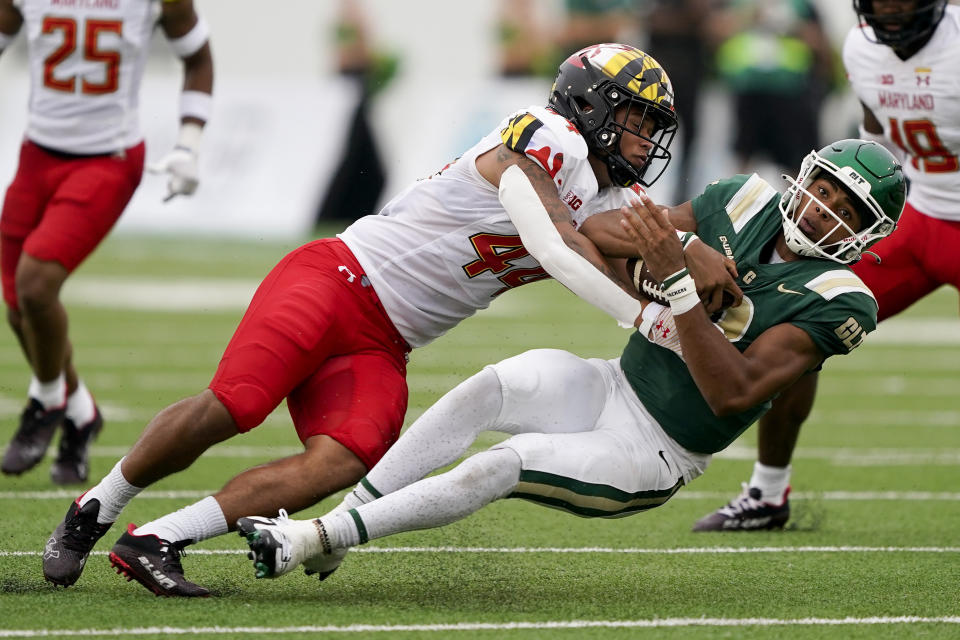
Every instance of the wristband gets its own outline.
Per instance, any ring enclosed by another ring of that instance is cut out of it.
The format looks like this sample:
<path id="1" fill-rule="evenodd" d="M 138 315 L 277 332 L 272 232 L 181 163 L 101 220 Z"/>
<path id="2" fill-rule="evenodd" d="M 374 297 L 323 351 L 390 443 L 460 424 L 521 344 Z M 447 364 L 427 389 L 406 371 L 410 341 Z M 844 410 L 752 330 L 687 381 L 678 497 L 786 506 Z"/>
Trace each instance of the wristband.
<path id="1" fill-rule="evenodd" d="M 695 233 L 691 232 L 677 231 L 677 235 L 681 242 L 682 248 L 685 251 L 695 241 L 699 240 L 699 237 Z"/>
<path id="2" fill-rule="evenodd" d="M 667 277 L 661 282 L 661 289 L 665 291 L 675 285 L 678 281 L 687 276 L 689 276 L 689 270 L 685 267 Z"/>
<path id="3" fill-rule="evenodd" d="M 641 315 L 642 320 L 637 329 L 644 337 L 649 339 L 649 333 L 660 312 L 668 308 L 656 302 L 652 302 L 645 306 Z"/>
<path id="4" fill-rule="evenodd" d="M 688 311 L 701 303 L 696 290 L 696 284 L 686 268 L 684 268 L 664 280 L 664 295 L 668 298 L 673 315 L 679 315 Z"/>
<path id="5" fill-rule="evenodd" d="M 181 93 L 180 100 L 180 114 L 181 118 L 188 117 L 196 118 L 205 122 L 209 120 L 212 109 L 212 95 L 208 93 L 194 90 L 186 90 Z"/>
<path id="6" fill-rule="evenodd" d="M 208 40 L 210 35 L 208 24 L 202 17 L 198 16 L 197 23 L 185 34 L 177 38 L 169 39 L 169 43 L 175 54 L 182 58 L 186 58 L 191 56 L 201 49 Z"/>

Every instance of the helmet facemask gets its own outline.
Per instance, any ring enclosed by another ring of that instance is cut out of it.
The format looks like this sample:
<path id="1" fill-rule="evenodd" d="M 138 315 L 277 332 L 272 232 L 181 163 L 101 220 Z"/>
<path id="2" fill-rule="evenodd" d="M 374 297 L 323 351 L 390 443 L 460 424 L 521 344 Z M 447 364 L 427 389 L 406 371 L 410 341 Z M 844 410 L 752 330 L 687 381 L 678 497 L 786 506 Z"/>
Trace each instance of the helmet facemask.
<path id="1" fill-rule="evenodd" d="M 636 182 L 644 186 L 652 185 L 664 172 L 672 157 L 669 147 L 678 129 L 676 118 L 665 117 L 657 105 L 624 93 L 617 85 L 611 84 L 606 89 L 606 98 L 611 102 L 610 115 L 607 123 L 594 134 L 598 147 L 604 150 L 599 154 L 606 164 L 612 182 L 618 186 L 627 187 Z M 624 159 L 620 145 L 624 134 L 637 136 L 651 144 L 646 160 L 639 169 Z M 626 124 L 638 110 L 641 114 L 641 126 L 631 130 Z M 655 123 L 653 131 L 648 135 L 642 132 L 642 126 L 649 118 Z M 649 172 L 653 176 L 649 179 L 645 178 Z M 620 103 L 615 102 L 619 97 Z"/>
<path id="2" fill-rule="evenodd" d="M 875 12 L 873 0 L 853 0 L 853 7 L 859 18 L 873 29 L 871 41 L 898 49 L 906 49 L 928 38 L 934 31 L 945 14 L 946 0 L 917 0 L 915 10 L 896 14 L 883 14 Z M 899 29 L 889 30 L 887 25 L 899 25 Z"/>
<path id="3" fill-rule="evenodd" d="M 791 185 L 781 197 L 779 205 L 782 217 L 783 230 L 787 246 L 793 252 L 803 256 L 828 259 L 843 264 L 848 264 L 859 260 L 863 251 L 874 243 L 893 232 L 897 223 L 885 213 L 880 205 L 870 193 L 870 183 L 851 166 L 840 167 L 812 150 L 803 160 L 797 179 L 782 175 Z M 861 218 L 860 231 L 855 231 L 838 215 L 808 189 L 818 177 L 828 176 L 851 197 Z M 818 215 L 825 212 L 836 224 L 816 242 L 800 229 L 800 221 L 811 207 L 820 209 Z M 839 229 L 844 233 L 840 240 L 828 241 Z"/>

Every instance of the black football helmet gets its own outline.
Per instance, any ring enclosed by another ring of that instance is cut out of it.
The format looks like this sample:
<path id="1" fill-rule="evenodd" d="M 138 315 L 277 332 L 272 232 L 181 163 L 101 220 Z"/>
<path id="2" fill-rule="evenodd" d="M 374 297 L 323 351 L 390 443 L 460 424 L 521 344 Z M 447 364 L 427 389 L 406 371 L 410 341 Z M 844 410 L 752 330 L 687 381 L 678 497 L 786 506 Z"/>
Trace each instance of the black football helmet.
<path id="1" fill-rule="evenodd" d="M 889 14 L 875 12 L 873 0 L 852 0 L 854 10 L 860 20 L 872 28 L 876 42 L 897 49 L 906 49 L 919 42 L 925 41 L 934 31 L 945 14 L 947 0 L 918 0 L 913 11 Z"/>
<path id="2" fill-rule="evenodd" d="M 588 149 L 605 162 L 612 182 L 620 187 L 628 187 L 635 183 L 650 187 L 661 175 L 672 157 L 669 148 L 678 128 L 672 85 L 665 71 L 655 59 L 635 47 L 612 43 L 589 46 L 573 54 L 560 65 L 551 93 L 548 106 L 572 122 L 587 142 Z M 646 118 L 653 118 L 657 128 L 649 138 L 637 130 L 629 131 L 653 144 L 646 162 L 640 167 L 633 166 L 621 154 L 620 141 L 627 119 L 632 109 L 639 109 Z M 657 165 L 651 178 L 645 177 L 655 160 Z M 625 104 L 627 108 L 617 120 L 617 109 Z"/>

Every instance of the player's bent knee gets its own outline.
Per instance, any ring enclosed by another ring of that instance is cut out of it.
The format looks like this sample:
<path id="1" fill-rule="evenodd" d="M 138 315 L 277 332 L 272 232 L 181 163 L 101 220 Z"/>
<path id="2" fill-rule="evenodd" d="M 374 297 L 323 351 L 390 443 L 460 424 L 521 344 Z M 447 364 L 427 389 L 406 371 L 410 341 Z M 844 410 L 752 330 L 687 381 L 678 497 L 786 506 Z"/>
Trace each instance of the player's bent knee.
<path id="1" fill-rule="evenodd" d="M 445 395 L 441 400 L 444 404 L 454 403 L 460 410 L 468 408 L 475 415 L 483 415 L 486 419 L 479 421 L 479 430 L 483 430 L 493 428 L 492 424 L 501 410 L 503 389 L 499 375 L 493 366 L 488 366 L 467 379 Z"/>
<path id="2" fill-rule="evenodd" d="M 497 374 L 503 386 L 521 391 L 528 391 L 532 392 L 546 384 L 579 378 L 581 370 L 586 369 L 588 373 L 592 373 L 592 368 L 581 358 L 564 350 L 554 349 L 534 349 L 506 359 L 491 366 Z"/>
<path id="3" fill-rule="evenodd" d="M 500 396 L 501 386 L 499 377 L 495 369 L 491 366 L 487 366 L 477 373 L 455 387 L 450 393 L 455 393 L 459 395 L 468 395 L 472 397 L 486 397 L 492 395 Z"/>
<path id="4" fill-rule="evenodd" d="M 310 479 L 311 484 L 332 482 L 339 488 L 356 484 L 368 471 L 367 466 L 358 454 L 332 437 L 324 435 L 317 435 L 309 438 L 305 443 L 306 449 L 300 456 L 303 463 L 303 471 L 305 478 Z"/>
<path id="5" fill-rule="evenodd" d="M 24 255 L 16 270 L 15 281 L 18 302 L 21 308 L 27 310 L 47 306 L 58 299 L 59 291 L 68 274 L 65 268 L 58 263 L 38 260 Z"/>
<path id="6" fill-rule="evenodd" d="M 208 446 L 238 434 L 237 426 L 226 407 L 208 389 L 199 394 L 183 400 L 165 409 L 163 413 L 168 415 L 170 419 L 161 419 L 161 424 L 168 424 L 180 432 L 184 438 L 192 442 L 202 442 Z"/>
<path id="7" fill-rule="evenodd" d="M 511 493 L 519 481 L 522 465 L 519 455 L 511 449 L 492 449 L 474 455 L 468 458 L 453 471 L 455 481 L 464 491 L 477 490 L 481 495 L 486 495 L 490 501 L 502 498 Z"/>

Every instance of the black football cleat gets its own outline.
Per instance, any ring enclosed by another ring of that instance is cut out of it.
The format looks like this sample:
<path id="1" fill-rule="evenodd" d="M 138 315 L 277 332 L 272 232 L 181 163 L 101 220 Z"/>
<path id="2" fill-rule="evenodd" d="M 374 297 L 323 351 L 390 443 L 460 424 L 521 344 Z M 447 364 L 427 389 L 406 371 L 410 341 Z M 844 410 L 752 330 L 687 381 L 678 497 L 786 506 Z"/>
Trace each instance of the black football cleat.
<path id="1" fill-rule="evenodd" d="M 7 448 L 0 469 L 4 474 L 19 475 L 33 468 L 44 456 L 54 433 L 64 417 L 65 407 L 46 410 L 40 402 L 30 397 L 29 403 L 21 415 L 19 428 Z"/>
<path id="2" fill-rule="evenodd" d="M 748 487 L 744 483 L 742 493 L 736 498 L 720 509 L 702 518 L 693 525 L 693 532 L 720 531 L 753 531 L 782 529 L 790 517 L 790 508 L 788 498 L 790 487 L 785 490 L 780 505 L 761 500 L 761 490 L 756 487 Z"/>
<path id="3" fill-rule="evenodd" d="M 83 507 L 79 507 L 76 502 L 72 503 L 64 519 L 52 533 L 45 546 L 42 565 L 45 579 L 52 583 L 66 587 L 73 585 L 81 575 L 90 552 L 96 543 L 110 527 L 112 523 L 99 524 L 96 519 L 100 509 L 100 501 L 92 498 Z"/>
<path id="4" fill-rule="evenodd" d="M 89 470 L 89 445 L 97 437 L 103 426 L 103 419 L 99 409 L 95 409 L 95 416 L 88 424 L 80 428 L 68 417 L 63 420 L 60 440 L 58 446 L 58 454 L 50 470 L 51 478 L 55 484 L 62 485 L 76 484 L 86 482 Z"/>
<path id="5" fill-rule="evenodd" d="M 132 534 L 137 526 L 131 523 L 109 553 L 109 561 L 119 574 L 126 576 L 128 581 L 135 580 L 158 596 L 175 597 L 207 597 L 211 593 L 206 588 L 186 580 L 180 560 L 180 555 L 185 555 L 184 548 L 190 541 L 172 543 L 150 534 L 139 536 Z"/>

